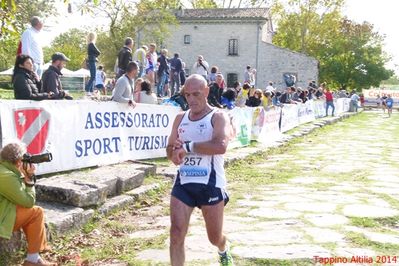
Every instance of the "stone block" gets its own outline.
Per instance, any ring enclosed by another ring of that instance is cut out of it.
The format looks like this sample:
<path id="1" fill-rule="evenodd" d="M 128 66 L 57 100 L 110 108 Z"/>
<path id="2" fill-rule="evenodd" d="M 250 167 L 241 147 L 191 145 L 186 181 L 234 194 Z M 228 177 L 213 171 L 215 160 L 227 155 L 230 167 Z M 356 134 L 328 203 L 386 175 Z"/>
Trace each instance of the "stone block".
<path id="1" fill-rule="evenodd" d="M 43 207 L 45 214 L 45 220 L 48 227 L 51 235 L 59 235 L 72 230 L 79 228 L 84 225 L 92 218 L 94 214 L 94 210 L 85 210 L 81 208 L 77 207 L 69 206 L 57 203 L 38 202 L 37 205 Z"/>
<path id="2" fill-rule="evenodd" d="M 129 162 L 117 164 L 107 166 L 103 166 L 93 169 L 73 172 L 65 174 L 56 175 L 49 178 L 39 180 L 36 187 L 38 200 L 52 202 L 56 202 L 79 207 L 98 206 L 105 202 L 107 196 L 121 195 L 124 191 L 128 191 L 141 185 L 146 175 L 155 174 L 156 167 L 153 165 Z"/>
<path id="3" fill-rule="evenodd" d="M 107 200 L 98 210 L 99 213 L 103 215 L 105 215 L 112 211 L 126 206 L 133 203 L 135 200 L 136 199 L 132 196 L 128 195 L 121 195 L 117 196 Z"/>
<path id="4" fill-rule="evenodd" d="M 158 184 L 152 184 L 148 185 L 144 185 L 134 189 L 125 193 L 126 195 L 134 197 L 136 199 L 142 196 L 148 192 L 149 191 L 154 190 L 159 188 L 161 186 Z"/>
<path id="5" fill-rule="evenodd" d="M 25 238 L 21 230 L 13 233 L 10 239 L 8 239 L 0 238 L 0 258 L 7 254 L 16 252 L 17 251 L 26 246 L 26 243 Z"/>

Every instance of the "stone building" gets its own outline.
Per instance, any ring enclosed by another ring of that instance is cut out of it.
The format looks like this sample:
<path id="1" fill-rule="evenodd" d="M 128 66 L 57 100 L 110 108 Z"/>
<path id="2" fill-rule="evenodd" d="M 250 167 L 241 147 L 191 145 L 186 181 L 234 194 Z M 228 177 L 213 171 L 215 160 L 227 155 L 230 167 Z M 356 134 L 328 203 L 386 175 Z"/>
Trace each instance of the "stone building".
<path id="1" fill-rule="evenodd" d="M 285 87 L 283 75 L 289 73 L 297 77 L 297 86 L 306 87 L 309 81 L 318 79 L 318 61 L 314 58 L 301 53 L 278 47 L 272 44 L 272 40 L 274 32 L 269 10 L 265 8 L 233 8 L 231 9 L 180 9 L 175 14 L 180 24 L 170 26 L 171 34 L 161 46 L 167 48 L 171 57 L 177 51 L 186 65 L 187 74 L 192 73 L 192 67 L 197 59 L 197 55 L 203 55 L 210 66 L 218 66 L 229 86 L 236 80 L 243 82 L 245 68 L 249 65 L 257 70 L 256 86 L 264 89 L 269 81 L 273 81 L 276 87 Z"/>

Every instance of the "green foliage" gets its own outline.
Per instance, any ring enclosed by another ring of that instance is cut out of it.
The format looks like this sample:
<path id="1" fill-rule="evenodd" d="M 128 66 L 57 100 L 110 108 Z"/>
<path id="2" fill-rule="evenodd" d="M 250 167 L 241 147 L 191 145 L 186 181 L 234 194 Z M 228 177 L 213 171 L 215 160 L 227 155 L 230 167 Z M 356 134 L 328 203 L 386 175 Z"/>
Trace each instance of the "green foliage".
<path id="1" fill-rule="evenodd" d="M 20 36 L 29 24 L 30 18 L 33 16 L 47 17 L 45 16 L 56 14 L 54 7 L 55 0 L 1 0 L 0 5 L 1 5 L 0 14 L 0 37 L 1 41 L 0 50 L 0 70 L 7 69 L 14 65 L 16 52 L 20 38 Z"/>
<path id="2" fill-rule="evenodd" d="M 200 9 L 209 8 L 218 8 L 218 4 L 213 0 L 191 0 L 190 3 L 192 6 L 192 8 Z"/>
<path id="3" fill-rule="evenodd" d="M 320 81 L 326 81 L 331 86 L 353 89 L 360 88 L 367 88 L 371 86 L 379 86 L 381 81 L 387 79 L 393 74 L 392 70 L 387 70 L 384 65 L 389 59 L 382 51 L 383 37 L 373 30 L 373 26 L 366 22 L 358 24 L 342 17 L 341 10 L 344 0 L 327 0 L 323 1 L 309 0 L 302 1 L 298 0 L 291 0 L 285 5 L 278 1 L 271 10 L 278 25 L 278 30 L 272 41 L 277 45 L 315 57 L 320 63 Z"/>
<path id="4" fill-rule="evenodd" d="M 106 70 L 110 70 L 114 68 L 116 57 L 123 44 L 126 37 L 132 37 L 135 41 L 136 47 L 142 44 L 148 44 L 152 42 L 159 44 L 168 36 L 167 25 L 176 22 L 174 15 L 169 10 L 177 8 L 181 5 L 179 1 L 156 0 L 142 0 L 136 3 L 120 0 L 105 0 L 96 6 L 87 7 L 89 11 L 106 17 L 109 21 L 109 27 L 98 32 L 97 45 L 102 54 L 99 58 Z M 141 36 L 146 36 L 144 40 Z"/>
<path id="5" fill-rule="evenodd" d="M 51 55 L 56 52 L 61 52 L 71 59 L 68 63 L 66 67 L 71 70 L 76 70 L 80 69 L 85 58 L 87 53 L 86 37 L 88 33 L 86 31 L 74 28 L 65 33 L 61 34 L 55 38 L 50 47 L 44 48 L 44 54 L 45 62 L 51 61 Z"/>

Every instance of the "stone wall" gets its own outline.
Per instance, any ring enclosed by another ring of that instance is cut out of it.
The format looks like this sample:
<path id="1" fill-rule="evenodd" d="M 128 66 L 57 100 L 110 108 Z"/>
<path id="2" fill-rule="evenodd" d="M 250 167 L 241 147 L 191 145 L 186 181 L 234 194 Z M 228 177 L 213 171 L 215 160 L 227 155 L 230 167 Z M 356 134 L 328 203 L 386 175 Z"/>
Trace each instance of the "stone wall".
<path id="1" fill-rule="evenodd" d="M 227 22 L 219 21 L 202 22 L 192 21 L 170 26 L 170 36 L 162 46 L 168 49 L 170 58 L 177 51 L 189 70 L 192 74 L 192 67 L 196 60 L 198 55 L 202 54 L 210 66 L 217 65 L 227 81 L 227 73 L 236 73 L 239 81 L 243 81 L 244 72 L 247 64 L 257 69 L 257 87 L 261 88 L 265 88 L 269 80 L 273 81 L 279 87 L 284 87 L 283 78 L 283 73 L 295 73 L 298 78 L 298 86 L 306 87 L 309 80 L 318 80 L 318 62 L 313 58 L 300 53 L 293 52 L 287 49 L 283 49 L 262 41 L 267 33 L 267 26 L 266 21 L 255 21 L 250 22 L 230 21 Z M 228 47 L 229 39 L 238 39 L 238 56 L 228 56 Z M 191 40 L 190 44 L 184 44 L 184 35 L 190 35 Z"/>

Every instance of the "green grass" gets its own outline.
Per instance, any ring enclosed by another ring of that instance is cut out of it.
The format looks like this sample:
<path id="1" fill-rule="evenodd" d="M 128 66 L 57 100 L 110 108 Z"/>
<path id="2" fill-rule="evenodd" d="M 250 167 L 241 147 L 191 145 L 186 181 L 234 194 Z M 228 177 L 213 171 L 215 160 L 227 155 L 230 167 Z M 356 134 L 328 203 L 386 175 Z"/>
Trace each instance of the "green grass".
<path id="1" fill-rule="evenodd" d="M 0 88 L 0 99 L 14 99 L 14 92 L 13 90 Z M 78 99 L 82 98 L 85 94 L 84 91 L 69 91 L 69 93 L 74 99 Z"/>

